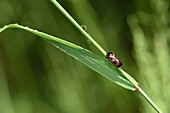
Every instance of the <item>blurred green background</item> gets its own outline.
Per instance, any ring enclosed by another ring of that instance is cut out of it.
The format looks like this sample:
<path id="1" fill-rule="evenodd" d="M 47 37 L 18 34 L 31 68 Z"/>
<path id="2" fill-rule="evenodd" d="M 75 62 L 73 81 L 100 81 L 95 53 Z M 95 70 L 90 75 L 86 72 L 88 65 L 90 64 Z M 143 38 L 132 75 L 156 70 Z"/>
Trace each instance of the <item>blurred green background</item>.
<path id="1" fill-rule="evenodd" d="M 0 113 L 156 113 L 153 109 L 142 96 L 137 93 L 126 90 L 108 80 L 59 50 L 40 38 L 30 33 L 21 30 L 11 29 L 0 34 Z M 119 58 L 123 63 L 122 68 L 134 77 L 140 84 L 140 85 L 164 113 L 170 113 L 169 102 L 170 104 L 170 55 L 169 51 L 170 41 L 170 23 L 169 0 L 94 0 L 59 0 L 62 6 L 77 20 L 79 24 L 87 26 L 87 31 L 106 51 L 114 51 Z M 95 53 L 104 58 L 100 52 L 67 20 L 49 0 L 0 0 L 0 26 L 2 27 L 6 24 L 13 23 L 17 23 L 48 33 L 79 45 Z"/>

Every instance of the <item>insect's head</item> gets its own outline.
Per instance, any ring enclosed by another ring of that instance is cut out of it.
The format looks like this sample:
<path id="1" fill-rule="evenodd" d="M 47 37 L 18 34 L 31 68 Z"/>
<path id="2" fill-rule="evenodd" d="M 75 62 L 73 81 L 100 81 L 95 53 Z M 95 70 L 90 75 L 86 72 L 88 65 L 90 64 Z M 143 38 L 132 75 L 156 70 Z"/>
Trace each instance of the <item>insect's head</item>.
<path id="1" fill-rule="evenodd" d="M 113 55 L 113 52 L 107 52 L 106 58 L 109 58 L 110 55 Z"/>

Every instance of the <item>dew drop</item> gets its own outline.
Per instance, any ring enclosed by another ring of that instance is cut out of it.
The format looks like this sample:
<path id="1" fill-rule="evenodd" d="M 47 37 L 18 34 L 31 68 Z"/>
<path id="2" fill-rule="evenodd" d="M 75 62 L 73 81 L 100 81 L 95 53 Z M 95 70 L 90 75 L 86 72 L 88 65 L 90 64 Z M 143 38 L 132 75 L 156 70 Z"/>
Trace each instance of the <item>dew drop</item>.
<path id="1" fill-rule="evenodd" d="M 30 28 L 27 26 L 25 26 L 25 28 Z"/>
<path id="2" fill-rule="evenodd" d="M 86 31 L 87 31 L 87 26 L 85 25 L 81 25 L 82 29 Z"/>
<path id="3" fill-rule="evenodd" d="M 90 45 L 91 42 L 92 41 L 88 39 L 87 41 Z"/>

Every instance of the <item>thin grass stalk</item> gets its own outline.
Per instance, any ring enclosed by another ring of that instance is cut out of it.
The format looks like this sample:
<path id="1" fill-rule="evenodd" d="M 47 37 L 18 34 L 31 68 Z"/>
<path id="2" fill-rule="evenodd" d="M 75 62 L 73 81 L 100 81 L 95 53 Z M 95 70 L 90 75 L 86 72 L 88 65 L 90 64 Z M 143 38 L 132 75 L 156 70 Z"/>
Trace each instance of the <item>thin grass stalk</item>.
<path id="1" fill-rule="evenodd" d="M 138 92 L 139 91 L 142 96 L 147 100 L 158 113 L 162 113 L 162 112 L 157 106 L 149 97 L 139 86 Z"/>
<path id="2" fill-rule="evenodd" d="M 68 14 L 66 10 L 55 0 L 51 0 L 51 1 L 61 12 L 62 13 L 66 16 L 69 21 L 78 29 L 81 33 L 93 43 L 101 53 L 105 56 L 106 55 L 106 51 L 91 37 L 77 22 L 69 15 L 71 14 Z"/>

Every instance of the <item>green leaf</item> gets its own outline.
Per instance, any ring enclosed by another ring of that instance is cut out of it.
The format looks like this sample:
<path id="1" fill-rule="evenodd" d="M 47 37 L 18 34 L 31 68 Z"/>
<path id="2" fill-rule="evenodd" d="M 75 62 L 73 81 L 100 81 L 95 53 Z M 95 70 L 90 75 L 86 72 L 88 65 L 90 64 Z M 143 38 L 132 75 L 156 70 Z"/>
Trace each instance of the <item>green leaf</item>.
<path id="1" fill-rule="evenodd" d="M 4 27 L 0 29 L 0 33 L 1 32 L 8 28 L 17 28 L 25 30 L 37 35 L 41 37 L 59 49 L 64 52 L 71 56 L 77 60 L 81 62 L 93 70 L 97 72 L 110 80 L 123 87 L 130 90 L 135 90 L 135 86 L 127 80 L 121 70 L 115 66 L 105 58 L 102 58 L 91 52 L 79 46 L 61 39 L 47 34 L 42 32 L 40 32 L 36 30 L 16 24 L 11 24 L 9 25 Z"/>

